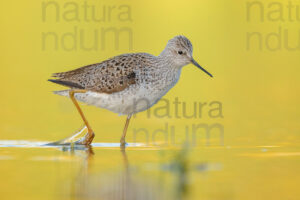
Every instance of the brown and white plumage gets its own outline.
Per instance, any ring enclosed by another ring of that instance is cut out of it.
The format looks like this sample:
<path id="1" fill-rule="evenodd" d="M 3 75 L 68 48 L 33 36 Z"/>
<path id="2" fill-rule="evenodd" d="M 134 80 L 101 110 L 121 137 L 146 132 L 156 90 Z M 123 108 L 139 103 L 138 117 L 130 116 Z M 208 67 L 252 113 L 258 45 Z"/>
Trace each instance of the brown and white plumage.
<path id="1" fill-rule="evenodd" d="M 185 36 L 177 36 L 168 42 L 166 47 L 158 57 L 147 53 L 143 53 L 125 54 L 111 58 L 100 63 L 86 66 L 71 71 L 52 74 L 56 79 L 50 79 L 50 81 L 75 89 L 83 89 L 89 92 L 74 95 L 77 99 L 85 103 L 107 109 L 117 113 L 130 115 L 147 109 L 157 102 L 163 96 L 176 84 L 179 79 L 182 67 L 192 62 L 210 75 L 193 60 L 192 55 L 193 50 L 191 42 Z M 54 92 L 57 94 L 68 97 L 68 90 Z"/>
<path id="2" fill-rule="evenodd" d="M 53 74 L 53 77 L 60 79 L 52 80 L 50 78 L 50 81 L 67 86 L 74 88 L 81 89 L 85 89 L 96 92 L 110 94 L 115 92 L 119 92 L 123 90 L 131 85 L 136 83 L 136 76 L 135 71 L 137 71 L 139 67 L 146 67 L 147 63 L 144 61 L 152 56 L 143 53 L 139 53 L 137 54 L 128 54 L 120 55 L 97 64 L 88 65 L 71 71 Z"/>

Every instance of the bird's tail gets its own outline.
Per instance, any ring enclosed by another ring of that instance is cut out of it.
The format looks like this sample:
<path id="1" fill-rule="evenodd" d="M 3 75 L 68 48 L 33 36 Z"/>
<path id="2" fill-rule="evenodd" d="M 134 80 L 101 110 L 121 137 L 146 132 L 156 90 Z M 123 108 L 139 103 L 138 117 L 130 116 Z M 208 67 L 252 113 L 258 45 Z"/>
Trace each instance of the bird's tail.
<path id="1" fill-rule="evenodd" d="M 61 90 L 59 91 L 53 91 L 53 93 L 58 95 L 63 96 L 69 97 L 69 90 Z"/>

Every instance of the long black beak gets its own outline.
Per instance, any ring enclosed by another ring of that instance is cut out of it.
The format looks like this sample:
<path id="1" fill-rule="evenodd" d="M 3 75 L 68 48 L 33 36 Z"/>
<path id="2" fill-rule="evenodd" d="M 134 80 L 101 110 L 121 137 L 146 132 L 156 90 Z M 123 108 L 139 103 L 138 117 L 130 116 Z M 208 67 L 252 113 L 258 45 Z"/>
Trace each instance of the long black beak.
<path id="1" fill-rule="evenodd" d="M 203 68 L 192 58 L 192 61 L 191 59 L 192 64 L 193 64 L 203 71 L 211 77 L 213 77 L 213 75 L 211 74 Z"/>

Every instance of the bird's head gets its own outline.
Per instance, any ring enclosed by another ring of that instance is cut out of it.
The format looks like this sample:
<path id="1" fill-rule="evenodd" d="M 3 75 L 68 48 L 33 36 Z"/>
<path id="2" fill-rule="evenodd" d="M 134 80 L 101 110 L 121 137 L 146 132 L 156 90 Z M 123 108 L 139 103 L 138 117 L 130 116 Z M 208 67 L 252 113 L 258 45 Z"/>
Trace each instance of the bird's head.
<path id="1" fill-rule="evenodd" d="M 177 67 L 182 67 L 191 63 L 209 75 L 209 76 L 213 77 L 213 76 L 198 64 L 193 58 L 193 47 L 190 41 L 185 36 L 179 35 L 181 36 L 176 36 L 170 40 L 168 42 L 166 47 L 162 53 L 161 55 L 166 57 Z"/>

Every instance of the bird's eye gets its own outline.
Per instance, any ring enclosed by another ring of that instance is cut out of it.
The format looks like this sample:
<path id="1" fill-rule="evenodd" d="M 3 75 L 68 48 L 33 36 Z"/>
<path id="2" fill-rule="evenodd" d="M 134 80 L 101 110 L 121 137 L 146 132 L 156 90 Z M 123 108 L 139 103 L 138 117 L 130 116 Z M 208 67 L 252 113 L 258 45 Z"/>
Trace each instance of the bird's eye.
<path id="1" fill-rule="evenodd" d="M 184 53 L 182 51 L 178 51 L 178 54 L 182 55 Z"/>

